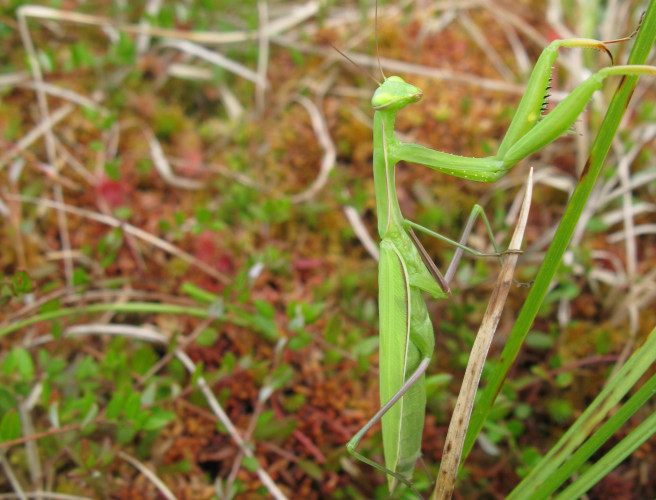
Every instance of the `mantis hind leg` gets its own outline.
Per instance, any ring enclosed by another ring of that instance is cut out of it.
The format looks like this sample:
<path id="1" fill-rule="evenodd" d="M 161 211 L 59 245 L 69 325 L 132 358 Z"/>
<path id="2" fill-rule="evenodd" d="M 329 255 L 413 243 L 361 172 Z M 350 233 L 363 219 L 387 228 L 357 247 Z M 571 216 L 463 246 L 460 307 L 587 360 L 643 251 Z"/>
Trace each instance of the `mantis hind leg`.
<path id="1" fill-rule="evenodd" d="M 359 453 L 356 449 L 364 435 L 393 407 L 424 374 L 430 362 L 430 358 L 424 358 L 415 371 L 406 381 L 395 395 L 391 397 L 371 419 L 353 436 L 346 446 L 349 453 L 356 458 L 380 471 L 393 477 L 407 486 L 420 498 L 424 497 L 417 491 L 408 479 L 402 475 L 370 459 Z"/>

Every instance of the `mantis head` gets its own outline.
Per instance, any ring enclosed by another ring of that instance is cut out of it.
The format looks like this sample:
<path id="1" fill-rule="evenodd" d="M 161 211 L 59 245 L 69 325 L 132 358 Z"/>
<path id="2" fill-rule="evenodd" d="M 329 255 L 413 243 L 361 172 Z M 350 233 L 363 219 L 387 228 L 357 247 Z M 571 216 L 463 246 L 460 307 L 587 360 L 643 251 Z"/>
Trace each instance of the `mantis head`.
<path id="1" fill-rule="evenodd" d="M 381 84 L 375 92 L 372 98 L 372 107 L 376 110 L 391 110 L 396 111 L 403 108 L 408 104 L 419 101 L 422 97 L 423 93 L 421 89 L 407 83 L 401 78 L 397 76 L 390 76 Z"/>

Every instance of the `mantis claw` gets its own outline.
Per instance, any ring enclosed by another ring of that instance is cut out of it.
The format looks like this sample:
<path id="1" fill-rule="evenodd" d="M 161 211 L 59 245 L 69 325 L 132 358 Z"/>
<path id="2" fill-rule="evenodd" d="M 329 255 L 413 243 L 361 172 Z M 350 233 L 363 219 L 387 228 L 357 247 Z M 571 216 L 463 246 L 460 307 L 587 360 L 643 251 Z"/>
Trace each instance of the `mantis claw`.
<path id="1" fill-rule="evenodd" d="M 529 288 L 533 285 L 535 280 L 531 280 L 530 282 L 521 282 L 515 279 L 513 279 L 513 284 L 518 287 L 523 288 Z"/>
<path id="2" fill-rule="evenodd" d="M 520 255 L 524 253 L 523 250 L 517 249 L 508 249 L 503 251 L 498 254 L 497 255 L 501 256 L 515 254 Z"/>

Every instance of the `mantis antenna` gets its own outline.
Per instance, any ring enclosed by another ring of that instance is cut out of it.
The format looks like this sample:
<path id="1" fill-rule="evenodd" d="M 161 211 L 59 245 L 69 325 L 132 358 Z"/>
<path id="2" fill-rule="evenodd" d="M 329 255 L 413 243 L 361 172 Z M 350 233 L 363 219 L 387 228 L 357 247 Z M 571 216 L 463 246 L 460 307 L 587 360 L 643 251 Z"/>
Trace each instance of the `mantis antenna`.
<path id="1" fill-rule="evenodd" d="M 386 77 L 382 69 L 382 66 L 380 56 L 378 37 L 378 0 L 375 0 L 375 37 L 376 51 L 379 69 L 384 81 Z"/>
<path id="2" fill-rule="evenodd" d="M 379 86 L 381 86 L 382 82 L 377 80 L 373 75 L 366 71 L 351 58 L 338 48 L 329 40 L 320 35 L 318 36 L 325 41 L 336 51 L 347 60 L 362 73 L 366 74 L 370 78 Z M 383 82 L 387 78 L 382 69 L 378 38 L 378 0 L 375 0 L 375 37 L 376 51 L 379 70 L 383 78 Z"/>
<path id="3" fill-rule="evenodd" d="M 348 61 L 356 68 L 362 73 L 369 77 L 373 81 L 379 86 L 383 83 L 379 81 L 368 72 L 366 71 L 352 59 L 342 51 L 338 48 L 328 39 L 321 35 L 317 35 L 326 42 L 337 52 Z"/>

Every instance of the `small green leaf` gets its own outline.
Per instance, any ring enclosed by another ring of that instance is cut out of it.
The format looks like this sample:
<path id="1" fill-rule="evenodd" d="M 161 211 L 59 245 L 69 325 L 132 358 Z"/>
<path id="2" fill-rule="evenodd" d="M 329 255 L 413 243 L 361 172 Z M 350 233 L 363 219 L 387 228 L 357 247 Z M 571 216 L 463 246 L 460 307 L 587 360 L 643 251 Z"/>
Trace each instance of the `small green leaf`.
<path id="1" fill-rule="evenodd" d="M 593 233 L 599 233 L 608 231 L 609 227 L 608 223 L 602 219 L 598 217 L 591 217 L 588 221 L 586 225 L 586 231 Z"/>
<path id="2" fill-rule="evenodd" d="M 308 476 L 318 481 L 323 478 L 324 472 L 322 468 L 314 462 L 307 460 L 298 460 L 297 464 Z"/>
<path id="3" fill-rule="evenodd" d="M 73 272 L 73 285 L 76 286 L 85 285 L 89 284 L 90 280 L 88 274 L 84 269 L 80 268 L 76 268 Z"/>
<path id="4" fill-rule="evenodd" d="M 322 315 L 326 305 L 322 303 L 314 304 L 301 303 L 301 310 L 305 320 L 305 324 L 308 325 L 313 323 L 319 319 Z"/>
<path id="5" fill-rule="evenodd" d="M 100 127 L 104 130 L 109 130 L 116 122 L 118 118 L 117 114 L 113 112 L 108 114 L 103 115 L 99 123 Z"/>
<path id="6" fill-rule="evenodd" d="M 61 305 L 60 300 L 58 299 L 53 299 L 55 300 L 48 301 L 42 304 L 39 308 L 39 312 L 43 313 L 47 313 L 56 311 L 60 309 Z"/>
<path id="7" fill-rule="evenodd" d="M 517 420 L 511 420 L 507 422 L 506 427 L 514 438 L 518 438 L 523 434 L 525 427 L 521 421 Z"/>
<path id="8" fill-rule="evenodd" d="M 110 53 L 113 60 L 116 64 L 123 65 L 128 65 L 134 63 L 137 53 L 135 44 L 131 38 L 124 32 L 119 32 L 119 37 L 118 42 L 113 45 Z"/>
<path id="9" fill-rule="evenodd" d="M 33 291 L 33 284 L 30 277 L 26 272 L 22 271 L 17 271 L 12 278 L 13 288 L 16 293 L 21 294 L 29 293 Z"/>
<path id="10" fill-rule="evenodd" d="M 244 457 L 242 462 L 245 468 L 251 472 L 256 472 L 259 468 L 259 464 L 256 458 L 251 456 L 252 457 Z"/>
<path id="11" fill-rule="evenodd" d="M 275 317 L 275 309 L 273 305 L 266 301 L 259 299 L 254 299 L 253 303 L 254 303 L 256 309 L 259 315 L 267 318 L 272 319 Z"/>
<path id="12" fill-rule="evenodd" d="M 131 207 L 123 206 L 119 206 L 114 210 L 114 214 L 117 218 L 123 220 L 127 220 L 131 218 L 134 213 L 134 212 Z"/>
<path id="13" fill-rule="evenodd" d="M 88 148 L 92 151 L 96 152 L 100 152 L 104 150 L 104 145 L 102 141 L 97 140 L 93 140 L 88 143 Z"/>
<path id="14" fill-rule="evenodd" d="M 117 158 L 113 160 L 106 162 L 104 168 L 106 174 L 108 178 L 114 181 L 119 181 L 121 177 L 121 172 L 120 168 L 121 164 L 121 160 Z"/>
<path id="15" fill-rule="evenodd" d="M 85 416 L 81 424 L 81 428 L 83 429 L 89 425 L 96 417 L 98 415 L 99 409 L 97 404 L 93 403 L 89 409 L 89 410 Z"/>
<path id="16" fill-rule="evenodd" d="M 351 349 L 352 354 L 357 357 L 364 357 L 368 356 L 374 352 L 378 349 L 379 341 L 378 336 L 371 336 L 366 338 L 361 341 Z"/>
<path id="17" fill-rule="evenodd" d="M 294 394 L 294 395 L 287 397 L 282 401 L 282 405 L 284 409 L 288 412 L 295 412 L 299 409 L 305 404 L 306 400 L 306 396 L 302 394 Z"/>
<path id="18" fill-rule="evenodd" d="M 539 332 L 530 332 L 527 336 L 525 342 L 526 345 L 534 349 L 541 350 L 547 350 L 553 348 L 554 342 L 551 336 L 545 333 Z"/>
<path id="19" fill-rule="evenodd" d="M 218 338 L 218 332 L 213 328 L 206 328 L 199 334 L 196 340 L 198 345 L 204 347 L 208 347 L 213 346 L 216 342 Z"/>
<path id="20" fill-rule="evenodd" d="M 136 435 L 138 431 L 137 429 L 130 425 L 123 425 L 118 427 L 116 431 L 116 439 L 119 444 L 127 445 L 132 441 Z"/>
<path id="21" fill-rule="evenodd" d="M 276 340 L 279 338 L 279 334 L 278 329 L 273 319 L 262 316 L 256 316 L 252 321 L 253 326 L 269 340 Z"/>
<path id="22" fill-rule="evenodd" d="M 79 381 L 84 381 L 96 378 L 100 372 L 98 364 L 96 360 L 92 357 L 87 355 L 82 358 L 75 369 L 75 379 Z"/>
<path id="23" fill-rule="evenodd" d="M 131 358 L 131 362 L 130 362 L 132 369 L 140 375 L 144 375 L 158 360 L 158 355 L 153 350 L 151 346 L 141 346 L 134 354 Z"/>
<path id="24" fill-rule="evenodd" d="M 196 219 L 199 224 L 204 225 L 208 224 L 211 220 L 212 216 L 212 212 L 205 206 L 201 206 L 196 208 Z"/>
<path id="25" fill-rule="evenodd" d="M 561 399 L 554 399 L 547 402 L 547 407 L 552 417 L 557 422 L 561 424 L 565 423 L 571 419 L 573 414 L 573 409 L 572 405 L 569 401 Z"/>
<path id="26" fill-rule="evenodd" d="M 131 392 L 126 399 L 124 407 L 124 415 L 126 420 L 135 420 L 138 416 L 140 412 L 141 408 L 141 398 L 139 392 Z"/>
<path id="27" fill-rule="evenodd" d="M 17 401 L 13 394 L 9 391 L 6 387 L 0 386 L 0 412 L 4 412 L 17 407 Z"/>
<path id="28" fill-rule="evenodd" d="M 311 343 L 312 338 L 305 330 L 301 330 L 292 338 L 291 338 L 288 344 L 289 349 L 296 351 L 301 349 L 305 347 Z"/>
<path id="29" fill-rule="evenodd" d="M 54 321 L 51 326 L 51 333 L 54 339 L 60 339 L 63 332 L 63 328 L 62 325 L 60 321 Z"/>
<path id="30" fill-rule="evenodd" d="M 148 406 L 154 404 L 157 392 L 158 386 L 157 382 L 150 382 L 144 389 L 141 394 L 141 406 Z"/>
<path id="31" fill-rule="evenodd" d="M 594 339 L 595 345 L 595 349 L 596 353 L 602 355 L 606 354 L 610 351 L 612 343 L 612 339 L 611 332 L 606 329 L 602 329 L 596 334 Z"/>
<path id="32" fill-rule="evenodd" d="M 303 53 L 293 47 L 289 50 L 289 54 L 294 64 L 298 67 L 304 67 L 305 65 L 305 57 Z"/>
<path id="33" fill-rule="evenodd" d="M 539 463 L 542 457 L 537 449 L 533 447 L 527 447 L 521 450 L 521 459 L 522 465 L 517 471 L 520 477 L 524 477 L 533 467 Z"/>
<path id="34" fill-rule="evenodd" d="M 529 417 L 532 413 L 532 409 L 531 405 L 524 403 L 519 403 L 515 408 L 514 413 L 516 417 L 522 420 L 523 420 Z"/>
<path id="35" fill-rule="evenodd" d="M 273 379 L 271 385 L 274 390 L 278 390 L 285 386 L 294 376 L 294 371 L 292 367 L 286 364 L 281 364 L 276 370 L 271 378 Z"/>
<path id="36" fill-rule="evenodd" d="M 142 425 L 142 429 L 147 431 L 151 431 L 158 430 L 162 428 L 175 419 L 178 416 L 173 412 L 169 411 L 158 408 L 154 408 L 151 414 Z"/>
<path id="37" fill-rule="evenodd" d="M 191 382 L 192 385 L 196 385 L 197 381 L 199 377 L 203 376 L 204 363 L 202 362 L 198 362 L 195 366 L 194 373 L 193 371 Z"/>
<path id="38" fill-rule="evenodd" d="M 111 420 L 112 419 L 117 419 L 120 415 L 124 407 L 125 403 L 125 393 L 121 391 L 116 391 L 113 395 L 110 401 L 107 406 L 106 411 L 106 417 Z"/>
<path id="39" fill-rule="evenodd" d="M 557 387 L 564 388 L 570 386 L 573 382 L 574 378 L 572 372 L 568 371 L 567 372 L 563 372 L 556 375 L 555 380 Z"/>
<path id="40" fill-rule="evenodd" d="M 442 389 L 446 387 L 453 377 L 451 374 L 444 373 L 438 374 L 430 375 L 426 377 L 426 385 L 427 391 L 434 391 L 441 388 Z"/>
<path id="41" fill-rule="evenodd" d="M 341 315 L 335 314 L 330 317 L 327 322 L 324 332 L 323 336 L 327 343 L 335 345 L 337 344 L 339 335 L 341 334 L 342 328 L 342 320 Z"/>
<path id="42" fill-rule="evenodd" d="M 21 425 L 20 418 L 16 410 L 11 410 L 5 414 L 0 422 L 0 441 L 7 441 L 19 438 L 21 435 Z"/>
<path id="43" fill-rule="evenodd" d="M 73 68 L 88 67 L 94 67 L 96 60 L 91 54 L 88 50 L 86 45 L 82 43 L 78 42 L 70 46 L 71 60 Z"/>
<path id="44" fill-rule="evenodd" d="M 41 68 L 44 73 L 48 73 L 53 72 L 56 67 L 56 59 L 54 53 L 51 49 L 46 50 L 39 50 L 36 55 L 38 61 Z"/>
<path id="45" fill-rule="evenodd" d="M 235 354 L 231 352 L 226 352 L 223 356 L 221 361 L 221 365 L 218 373 L 224 374 L 228 374 L 232 373 L 237 363 L 237 360 Z"/>
<path id="46" fill-rule="evenodd" d="M 272 440 L 277 442 L 281 442 L 295 430 L 297 424 L 294 419 L 290 418 L 274 419 L 273 412 L 265 412 L 258 418 L 258 422 L 254 434 L 255 440 Z"/>
<path id="47" fill-rule="evenodd" d="M 34 364 L 30 354 L 26 349 L 18 347 L 13 350 L 16 361 L 16 366 L 21 377 L 25 380 L 29 381 L 34 378 L 35 370 Z"/>

